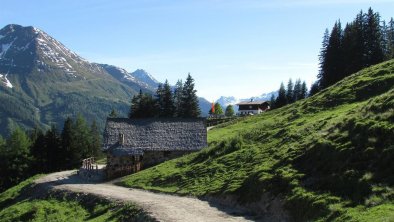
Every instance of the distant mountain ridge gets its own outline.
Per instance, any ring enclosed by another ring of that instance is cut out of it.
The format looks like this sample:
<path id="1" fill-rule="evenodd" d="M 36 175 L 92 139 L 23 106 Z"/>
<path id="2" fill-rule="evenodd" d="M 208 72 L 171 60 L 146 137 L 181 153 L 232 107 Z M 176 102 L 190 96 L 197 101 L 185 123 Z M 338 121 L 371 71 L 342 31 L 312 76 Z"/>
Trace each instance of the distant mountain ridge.
<path id="1" fill-rule="evenodd" d="M 0 30 L 0 134 L 4 134 L 18 125 L 28 129 L 36 126 L 47 128 L 54 124 L 60 128 L 66 118 L 80 113 L 89 121 L 96 120 L 102 128 L 107 116 L 112 109 L 116 109 L 120 116 L 127 116 L 132 96 L 137 94 L 140 89 L 148 93 L 154 93 L 158 83 L 156 79 L 145 71 L 140 69 L 130 73 L 123 69 L 115 66 L 93 63 L 86 60 L 40 29 L 31 26 L 27 27 L 11 24 Z"/>
<path id="2" fill-rule="evenodd" d="M 218 99 L 215 101 L 217 102 L 223 107 L 225 108 L 226 107 L 229 105 L 234 105 L 240 102 L 245 101 L 253 100 L 256 101 L 270 101 L 271 97 L 273 96 L 276 98 L 278 94 L 278 91 L 271 91 L 273 92 L 264 93 L 259 96 L 258 96 L 247 98 L 240 99 L 233 96 L 227 96 L 229 97 L 223 96 L 222 96 Z"/>

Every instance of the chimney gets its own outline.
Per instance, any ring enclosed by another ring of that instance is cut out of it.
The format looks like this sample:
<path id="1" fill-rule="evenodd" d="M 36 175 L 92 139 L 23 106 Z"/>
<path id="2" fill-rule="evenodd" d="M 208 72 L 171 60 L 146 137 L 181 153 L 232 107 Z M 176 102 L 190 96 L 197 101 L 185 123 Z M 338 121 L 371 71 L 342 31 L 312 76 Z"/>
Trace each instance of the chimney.
<path id="1" fill-rule="evenodd" d="M 120 145 L 124 145 L 124 135 L 125 134 L 121 133 L 119 135 L 119 141 L 118 141 Z"/>

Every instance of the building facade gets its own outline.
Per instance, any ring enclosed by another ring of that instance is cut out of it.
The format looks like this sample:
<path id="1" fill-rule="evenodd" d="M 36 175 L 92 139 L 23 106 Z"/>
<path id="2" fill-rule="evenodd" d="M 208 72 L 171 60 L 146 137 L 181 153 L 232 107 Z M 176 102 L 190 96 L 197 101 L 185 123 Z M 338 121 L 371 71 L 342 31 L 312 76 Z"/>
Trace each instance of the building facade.
<path id="1" fill-rule="evenodd" d="M 107 156 L 107 178 L 113 178 L 137 172 L 143 168 L 149 167 L 170 159 L 178 157 L 188 153 L 197 151 L 207 146 L 207 138 L 206 121 L 202 118 L 187 119 L 175 118 L 156 118 L 140 119 L 118 118 L 108 118 L 104 133 L 104 145 L 103 149 Z"/>
<path id="2" fill-rule="evenodd" d="M 241 102 L 237 104 L 239 108 L 238 109 L 237 115 L 245 116 L 246 115 L 254 115 L 259 114 L 265 111 L 270 109 L 270 106 L 268 102 L 266 101 L 256 101 L 250 100 L 252 101 L 245 102 Z"/>

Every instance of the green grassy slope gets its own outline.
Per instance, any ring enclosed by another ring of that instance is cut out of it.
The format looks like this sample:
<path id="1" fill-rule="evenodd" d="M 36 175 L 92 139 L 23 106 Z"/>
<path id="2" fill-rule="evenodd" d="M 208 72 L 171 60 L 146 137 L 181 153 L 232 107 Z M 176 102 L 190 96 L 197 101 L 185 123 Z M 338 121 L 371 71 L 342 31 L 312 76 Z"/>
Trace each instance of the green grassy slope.
<path id="1" fill-rule="evenodd" d="M 312 97 L 285 107 L 261 115 L 248 118 L 240 122 L 210 131 L 208 135 L 209 147 L 199 152 L 170 161 L 127 177 L 122 181 L 121 185 L 173 193 L 201 196 L 235 196 L 240 204 L 250 203 L 260 200 L 263 194 L 268 194 L 283 200 L 284 207 L 295 221 L 316 220 L 363 221 L 394 221 L 394 68 L 394 59 L 387 62 L 365 69 L 345 79 L 331 87 Z"/>
<path id="2" fill-rule="evenodd" d="M 35 198 L 29 195 L 36 192 L 30 192 L 33 188 L 33 181 L 40 176 L 35 176 L 15 186 L 0 194 L 0 221 L 93 221 L 97 222 L 112 221 L 155 221 L 134 205 L 126 204 L 115 204 L 108 201 L 84 195 L 58 194 L 43 196 L 39 198 Z"/>

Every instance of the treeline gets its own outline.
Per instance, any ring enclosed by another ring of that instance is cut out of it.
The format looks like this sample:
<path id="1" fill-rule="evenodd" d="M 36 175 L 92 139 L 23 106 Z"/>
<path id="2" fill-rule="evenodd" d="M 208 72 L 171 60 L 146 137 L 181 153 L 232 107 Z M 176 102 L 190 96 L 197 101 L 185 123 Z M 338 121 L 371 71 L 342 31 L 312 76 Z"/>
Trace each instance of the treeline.
<path id="1" fill-rule="evenodd" d="M 34 129 L 28 133 L 17 127 L 6 140 L 0 137 L 0 192 L 33 175 L 41 173 L 47 173 L 76 168 L 80 167 L 82 159 L 93 156 L 97 157 L 101 155 L 101 133 L 94 120 L 90 126 L 82 116 L 78 115 L 76 119 L 67 118 L 64 124 L 63 129 L 60 133 L 55 126 L 45 132 L 38 128 Z"/>
<path id="2" fill-rule="evenodd" d="M 284 82 L 282 82 L 278 91 L 278 95 L 276 98 L 273 94 L 271 97 L 270 104 L 270 108 L 272 109 L 279 108 L 288 104 L 290 104 L 302 99 L 306 98 L 308 95 L 308 89 L 305 81 L 300 82 L 302 81 L 299 79 L 297 79 L 294 84 L 292 80 L 293 79 L 289 79 L 286 89 L 283 83 Z"/>
<path id="3" fill-rule="evenodd" d="M 182 80 L 178 80 L 173 90 L 166 79 L 165 84 L 159 84 L 155 95 L 145 94 L 140 90 L 139 94 L 133 97 L 131 101 L 131 105 L 129 114 L 129 118 L 142 118 L 165 117 L 195 118 L 200 116 L 200 110 L 198 102 L 198 98 L 196 94 L 196 90 L 194 88 L 194 80 L 189 73 L 185 83 L 183 84 Z"/>
<path id="4" fill-rule="evenodd" d="M 323 39 L 321 51 L 319 57 L 319 62 L 320 69 L 318 75 L 318 80 L 311 86 L 311 95 L 334 84 L 344 78 L 366 67 L 394 58 L 394 21 L 392 17 L 388 23 L 381 19 L 379 13 L 375 13 L 370 7 L 367 13 L 360 12 L 352 22 L 346 24 L 345 28 L 343 29 L 340 21 L 337 21 L 330 32 L 326 29 Z"/>

